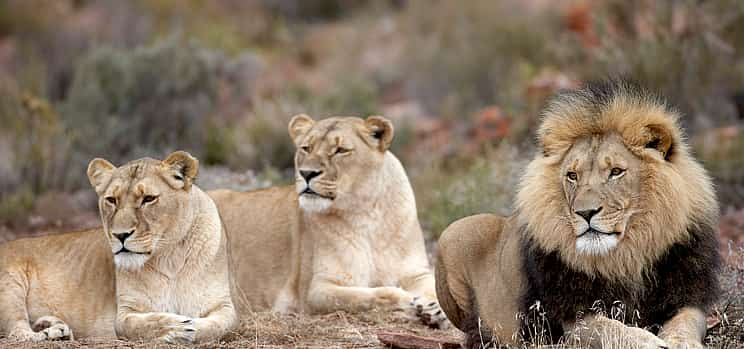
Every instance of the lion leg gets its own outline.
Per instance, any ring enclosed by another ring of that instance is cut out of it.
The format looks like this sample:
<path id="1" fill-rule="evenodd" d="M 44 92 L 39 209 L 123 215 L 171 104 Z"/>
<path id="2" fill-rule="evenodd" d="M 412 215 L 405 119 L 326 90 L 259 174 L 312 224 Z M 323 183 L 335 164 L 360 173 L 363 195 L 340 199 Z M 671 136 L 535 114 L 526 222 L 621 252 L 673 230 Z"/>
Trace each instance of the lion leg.
<path id="1" fill-rule="evenodd" d="M 171 313 L 147 313 L 125 312 L 119 312 L 115 325 L 117 336 L 132 340 L 136 339 L 151 340 L 160 340 L 167 343 L 182 344 L 190 344 L 194 342 L 196 338 L 196 329 L 193 319 L 189 317 Z"/>
<path id="2" fill-rule="evenodd" d="M 6 332 L 9 338 L 26 341 L 36 341 L 66 339 L 72 339 L 73 335 L 68 325 L 58 318 L 53 316 L 46 316 L 39 318 L 31 327 L 27 307 L 28 279 L 24 273 L 20 271 L 4 271 L 0 273 L 0 284 L 4 285 L 0 290 L 0 329 L 0 333 Z"/>
<path id="3" fill-rule="evenodd" d="M 0 289 L 0 333 L 6 333 L 9 337 L 17 340 L 40 341 L 45 339 L 44 335 L 33 331 L 30 325 L 27 310 L 26 296 L 28 291 L 28 279 L 21 273 L 6 271 L 0 271 L 0 284 L 4 285 Z"/>
<path id="4" fill-rule="evenodd" d="M 308 305 L 312 313 L 328 313 L 340 310 L 348 311 L 354 313 L 362 312 L 375 308 L 386 308 L 403 309 L 409 306 L 414 296 L 410 293 L 398 287 L 373 287 L 375 288 L 363 287 L 340 286 L 324 280 L 312 280 L 307 298 Z"/>
<path id="5" fill-rule="evenodd" d="M 409 292 L 414 295 L 409 308 L 404 310 L 411 315 L 420 320 L 426 325 L 430 327 L 443 329 L 448 328 L 450 324 L 437 299 L 434 275 L 428 270 L 424 270 L 412 276 L 401 278 L 401 288 Z"/>
<path id="6" fill-rule="evenodd" d="M 666 341 L 670 349 L 700 349 L 704 348 L 702 341 L 706 332 L 706 328 L 705 313 L 698 308 L 691 307 L 687 307 L 682 309 L 673 317 L 664 324 L 660 332 L 659 337 Z"/>
<path id="7" fill-rule="evenodd" d="M 460 280 L 452 279 L 447 270 L 442 251 L 444 250 L 440 246 L 440 252 L 437 257 L 435 271 L 435 287 L 440 306 L 449 320 L 458 328 L 462 330 L 464 321 L 468 313 L 467 309 L 463 309 L 457 301 L 454 295 L 451 286 L 459 286 L 460 289 L 467 289 L 467 286 Z"/>
<path id="8" fill-rule="evenodd" d="M 568 340 L 571 344 L 587 345 L 592 348 L 626 348 L 649 349 L 662 349 L 669 348 L 666 342 L 650 332 L 641 328 L 628 326 L 619 321 L 599 315 L 586 316 L 582 321 L 570 324 L 566 324 L 565 328 L 569 329 Z"/>
<path id="9" fill-rule="evenodd" d="M 238 321 L 237 313 L 232 303 L 228 301 L 221 306 L 204 317 L 194 319 L 194 326 L 196 330 L 196 336 L 195 341 L 201 343 L 219 339 L 235 326 Z"/>

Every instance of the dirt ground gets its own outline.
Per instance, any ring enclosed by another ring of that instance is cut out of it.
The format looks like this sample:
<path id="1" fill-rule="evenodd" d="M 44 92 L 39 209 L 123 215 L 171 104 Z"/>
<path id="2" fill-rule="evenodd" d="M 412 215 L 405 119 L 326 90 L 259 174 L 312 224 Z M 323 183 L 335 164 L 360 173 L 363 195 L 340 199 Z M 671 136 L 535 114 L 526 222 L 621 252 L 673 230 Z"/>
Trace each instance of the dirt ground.
<path id="1" fill-rule="evenodd" d="M 404 333 L 450 341 L 459 341 L 461 334 L 457 329 L 436 330 L 408 321 L 402 316 L 373 311 L 365 314 L 353 315 L 341 312 L 320 316 L 292 315 L 281 315 L 266 313 L 258 313 L 251 317 L 243 319 L 239 333 L 232 333 L 219 343 L 212 343 L 196 346 L 196 348 L 386 348 L 376 337 L 381 332 Z M 58 349 L 91 348 L 174 348 L 178 346 L 116 340 L 88 339 L 77 341 L 64 341 L 35 344 L 12 342 L 6 339 L 0 339 L 0 348 L 53 348 Z"/>

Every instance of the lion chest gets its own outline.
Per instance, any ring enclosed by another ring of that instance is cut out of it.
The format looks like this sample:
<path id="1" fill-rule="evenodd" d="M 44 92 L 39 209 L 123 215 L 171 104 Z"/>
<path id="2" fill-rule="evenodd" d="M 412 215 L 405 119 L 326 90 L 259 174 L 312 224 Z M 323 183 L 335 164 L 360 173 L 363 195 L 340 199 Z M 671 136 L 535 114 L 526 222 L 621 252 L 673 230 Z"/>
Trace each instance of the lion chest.
<path id="1" fill-rule="evenodd" d="M 405 243 L 392 236 L 385 236 L 391 232 L 389 227 L 373 222 L 357 222 L 352 226 L 347 226 L 345 230 L 334 232 L 333 236 L 326 235 L 323 239 L 316 239 L 316 246 L 314 256 L 314 271 L 341 284 L 349 286 L 371 287 L 386 286 L 398 286 L 400 277 L 404 272 L 408 251 Z"/>

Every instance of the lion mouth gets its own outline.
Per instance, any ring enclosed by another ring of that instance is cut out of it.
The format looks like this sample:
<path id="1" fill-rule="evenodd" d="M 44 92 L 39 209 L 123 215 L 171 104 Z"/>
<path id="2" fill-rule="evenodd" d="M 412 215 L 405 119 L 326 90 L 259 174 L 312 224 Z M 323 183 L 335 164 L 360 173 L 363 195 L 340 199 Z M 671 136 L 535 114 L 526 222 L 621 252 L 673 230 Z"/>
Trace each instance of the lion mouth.
<path id="1" fill-rule="evenodd" d="M 119 250 L 113 254 L 118 255 L 122 253 L 128 253 L 135 254 L 148 255 L 151 253 L 149 252 L 142 252 L 132 251 L 126 248 L 127 247 L 123 247 Z"/>
<path id="2" fill-rule="evenodd" d="M 578 238 L 586 236 L 607 236 L 620 235 L 620 232 L 604 232 L 593 228 L 589 228 L 586 230 L 581 234 L 576 237 Z"/>
<path id="3" fill-rule="evenodd" d="M 328 196 L 321 195 L 321 194 L 313 190 L 308 186 L 300 193 L 300 195 L 311 196 L 332 200 L 333 200 L 333 198 Z"/>

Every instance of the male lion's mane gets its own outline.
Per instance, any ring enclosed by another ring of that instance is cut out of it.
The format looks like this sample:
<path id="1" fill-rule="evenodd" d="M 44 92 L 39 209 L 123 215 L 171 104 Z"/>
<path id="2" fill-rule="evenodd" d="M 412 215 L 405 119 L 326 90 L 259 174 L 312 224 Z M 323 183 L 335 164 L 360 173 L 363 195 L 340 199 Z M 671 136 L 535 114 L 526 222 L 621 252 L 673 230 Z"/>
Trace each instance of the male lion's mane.
<path id="1" fill-rule="evenodd" d="M 702 168 L 690 155 L 677 122 L 679 116 L 658 98 L 632 83 L 618 80 L 596 84 L 589 84 L 586 88 L 561 94 L 548 104 L 538 136 L 542 152 L 529 166 L 518 195 L 522 263 L 526 279 L 526 289 L 521 302 L 521 311 L 528 316 L 537 302 L 547 318 L 549 336 L 555 341 L 564 334 L 561 324 L 575 320 L 578 313 L 588 313 L 622 303 L 626 321 L 658 331 L 658 327 L 683 307 L 691 306 L 709 310 L 720 293 L 716 275 L 720 262 L 716 238 L 717 206 L 710 179 Z M 620 134 L 626 147 L 646 164 L 639 200 L 646 200 L 645 209 L 632 218 L 624 241 L 606 256 L 580 256 L 575 251 L 572 231 L 560 217 L 564 200 L 559 178 L 560 162 L 575 141 L 582 137 L 614 133 Z M 525 322 L 522 328 L 523 335 L 529 338 L 529 327 L 535 323 Z"/>

